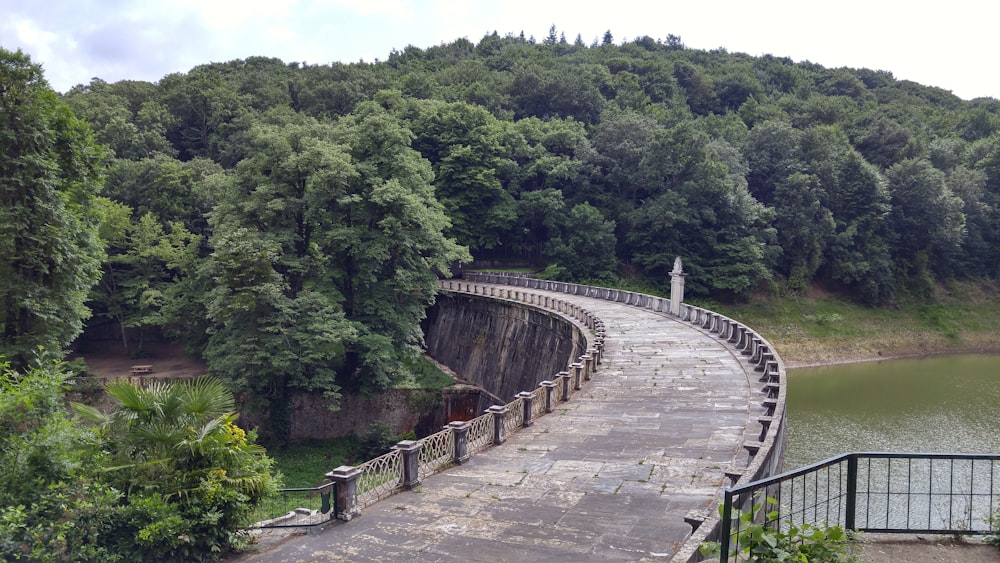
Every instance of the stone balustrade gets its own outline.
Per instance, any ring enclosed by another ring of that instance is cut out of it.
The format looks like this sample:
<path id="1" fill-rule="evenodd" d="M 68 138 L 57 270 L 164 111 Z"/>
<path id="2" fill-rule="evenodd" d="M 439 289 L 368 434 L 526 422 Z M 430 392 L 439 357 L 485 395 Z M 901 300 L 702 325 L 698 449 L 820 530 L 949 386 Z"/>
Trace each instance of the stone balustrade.
<path id="1" fill-rule="evenodd" d="M 553 311 L 575 326 L 586 343 L 587 352 L 548 379 L 541 381 L 535 390 L 519 392 L 511 403 L 491 406 L 483 415 L 469 421 L 451 423 L 439 432 L 416 441 L 402 441 L 388 453 L 358 466 L 341 466 L 326 474 L 326 478 L 337 484 L 336 519 L 350 520 L 359 515 L 363 509 L 399 491 L 412 489 L 418 486 L 422 478 L 453 465 L 460 465 L 485 448 L 503 444 L 509 434 L 531 426 L 537 417 L 553 412 L 558 403 L 569 401 L 597 371 L 602 359 L 605 332 L 604 323 L 589 311 L 570 302 L 518 289 L 509 289 L 458 280 L 442 281 L 441 290 L 515 301 L 520 305 Z"/>
<path id="2" fill-rule="evenodd" d="M 461 291 L 474 291 L 475 283 L 513 286 L 509 289 L 490 288 L 491 294 L 512 295 L 515 300 L 526 289 L 536 289 L 602 299 L 639 307 L 677 318 L 718 336 L 728 346 L 745 358 L 755 371 L 760 372 L 760 403 L 767 415 L 757 418 L 760 429 L 757 441 L 743 443 L 750 460 L 743 471 L 731 471 L 727 473 L 733 486 L 754 481 L 780 473 L 782 466 L 786 427 L 785 409 L 786 379 L 784 363 L 767 340 L 745 325 L 713 311 L 685 303 L 678 303 L 673 314 L 670 299 L 629 291 L 531 278 L 526 276 L 497 273 L 466 273 L 463 280 L 445 281 L 441 284 L 450 290 Z M 679 553 L 690 553 L 691 561 L 698 560 L 697 547 L 703 541 L 715 539 L 718 533 L 719 520 L 716 514 L 704 514 L 688 519 L 695 531 Z"/>
<path id="3" fill-rule="evenodd" d="M 759 376 L 754 386 L 763 415 L 753 417 L 760 428 L 747 431 L 742 446 L 747 455 L 746 467 L 731 467 L 724 472 L 732 485 L 754 481 L 780 472 L 785 438 L 785 404 L 786 384 L 784 364 L 766 339 L 742 323 L 706 309 L 660 297 L 629 291 L 536 279 L 520 275 L 481 273 L 467 273 L 464 279 L 441 281 L 441 290 L 515 302 L 519 305 L 552 311 L 574 324 L 587 340 L 587 353 L 572 361 L 561 371 L 540 382 L 536 390 L 519 392 L 511 403 L 491 406 L 482 416 L 466 422 L 453 422 L 440 432 L 417 441 L 403 441 L 386 455 L 356 467 L 339 467 L 326 476 L 337 484 L 337 518 L 348 520 L 358 515 L 362 509 L 395 492 L 416 487 L 425 476 L 455 464 L 463 464 L 479 451 L 503 444 L 510 434 L 531 426 L 538 417 L 554 411 L 559 403 L 568 401 L 584 387 L 601 365 L 606 330 L 603 321 L 578 304 L 532 290 L 590 297 L 642 308 L 689 325 L 718 339 Z M 718 536 L 719 518 L 713 514 L 690 514 L 686 520 L 694 530 L 671 561 L 697 561 L 697 546 Z"/>

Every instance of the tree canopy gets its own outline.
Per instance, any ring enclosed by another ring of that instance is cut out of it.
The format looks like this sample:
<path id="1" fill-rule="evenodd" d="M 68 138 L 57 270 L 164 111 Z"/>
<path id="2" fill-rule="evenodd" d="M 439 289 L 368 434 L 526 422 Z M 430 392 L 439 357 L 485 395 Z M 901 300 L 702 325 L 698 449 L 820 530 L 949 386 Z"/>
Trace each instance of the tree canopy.
<path id="1" fill-rule="evenodd" d="M 2 257 L 3 343 L 9 355 L 69 343 L 92 308 L 88 331 L 110 324 L 128 351 L 140 353 L 146 334 L 180 339 L 220 377 L 258 398 L 275 421 L 285 420 L 289 389 L 307 389 L 336 398 L 344 389 L 375 391 L 408 379 L 406 358 L 422 348 L 421 319 L 434 298 L 436 279 L 465 262 L 526 265 L 568 281 L 633 279 L 665 289 L 674 257 L 683 256 L 691 298 L 742 299 L 765 288 L 799 291 L 816 285 L 872 305 L 928 296 L 937 281 L 1000 276 L 1000 103 L 992 99 L 964 101 L 944 90 L 897 79 L 887 70 L 829 68 L 780 57 L 688 49 L 679 37 L 616 39 L 609 30 L 600 41 L 570 43 L 555 26 L 540 42 L 513 33 L 394 51 L 381 63 L 309 65 L 261 57 L 207 64 L 151 82 L 94 80 L 55 97 L 26 56 L 5 52 L 4 120 L 18 115 L 18 126 L 4 126 Z M 94 197 L 100 175 L 107 176 L 102 197 Z"/>
<path id="2" fill-rule="evenodd" d="M 100 162 L 102 153 L 86 123 L 78 119 L 47 85 L 38 66 L 20 51 L 14 53 L 0 48 L 0 353 L 17 367 L 25 367 L 39 347 L 60 351 L 79 334 L 89 313 L 86 303 L 89 290 L 97 280 L 103 247 L 97 236 L 98 217 L 95 199 L 101 180 Z"/>

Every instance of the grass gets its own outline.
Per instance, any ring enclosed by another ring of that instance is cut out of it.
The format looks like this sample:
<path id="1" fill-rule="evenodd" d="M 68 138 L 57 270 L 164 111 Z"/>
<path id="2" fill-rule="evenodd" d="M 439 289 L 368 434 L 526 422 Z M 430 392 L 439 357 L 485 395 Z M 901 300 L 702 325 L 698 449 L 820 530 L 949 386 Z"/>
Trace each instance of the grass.
<path id="1" fill-rule="evenodd" d="M 276 468 L 284 476 L 283 488 L 300 488 L 318 486 L 324 479 L 324 475 L 339 466 L 348 464 L 352 462 L 358 448 L 356 437 L 345 437 L 332 440 L 314 440 L 290 445 L 282 450 L 269 450 L 268 455 L 276 461 Z"/>
<path id="2" fill-rule="evenodd" d="M 426 357 L 422 356 L 415 356 L 404 361 L 404 367 L 412 374 L 412 378 L 406 380 L 397 384 L 396 388 L 411 389 L 438 390 L 450 385 L 455 382 L 449 375 L 445 373 Z"/>
<path id="3" fill-rule="evenodd" d="M 990 285 L 955 283 L 940 287 L 934 301 L 902 301 L 891 307 L 869 308 L 840 296 L 820 294 L 757 298 L 746 304 L 698 303 L 751 326 L 774 344 L 785 361 L 791 365 L 805 365 L 831 362 L 956 352 L 1000 351 L 1000 332 L 995 328 L 1000 316 L 1000 301 L 998 288 Z"/>

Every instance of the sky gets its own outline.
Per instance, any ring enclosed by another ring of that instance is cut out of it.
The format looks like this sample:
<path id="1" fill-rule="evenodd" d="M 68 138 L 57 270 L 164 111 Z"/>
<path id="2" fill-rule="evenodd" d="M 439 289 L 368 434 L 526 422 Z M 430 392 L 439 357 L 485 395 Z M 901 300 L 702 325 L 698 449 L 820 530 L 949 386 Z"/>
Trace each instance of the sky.
<path id="1" fill-rule="evenodd" d="M 610 29 L 616 43 L 646 35 L 660 40 L 673 33 L 689 48 L 727 50 L 756 56 L 767 54 L 834 67 L 865 68 L 890 71 L 895 77 L 949 90 L 961 98 L 1000 97 L 1000 76 L 993 62 L 997 52 L 995 25 L 1000 9 L 983 0 L 951 0 L 943 3 L 924 0 L 649 0 L 580 1 L 549 0 L 0 0 L 0 46 L 11 51 L 21 49 L 42 65 L 50 85 L 61 93 L 94 77 L 110 82 L 127 79 L 155 82 L 169 73 L 186 72 L 200 64 L 263 56 L 313 64 L 385 60 L 393 49 L 402 50 L 410 45 L 424 48 L 465 38 L 477 43 L 486 33 L 521 33 L 542 40 L 552 24 L 572 42 L 579 34 L 587 45 Z"/>

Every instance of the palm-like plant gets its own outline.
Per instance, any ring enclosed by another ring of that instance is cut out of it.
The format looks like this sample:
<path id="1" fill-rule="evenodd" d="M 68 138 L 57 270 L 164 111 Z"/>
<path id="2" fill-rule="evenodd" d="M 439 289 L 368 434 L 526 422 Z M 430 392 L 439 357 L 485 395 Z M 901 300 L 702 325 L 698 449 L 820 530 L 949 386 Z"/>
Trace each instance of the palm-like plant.
<path id="1" fill-rule="evenodd" d="M 173 549 L 179 561 L 191 557 L 198 545 L 213 551 L 231 547 L 239 530 L 254 507 L 277 486 L 271 471 L 273 464 L 262 448 L 235 423 L 237 416 L 232 394 L 221 382 L 207 377 L 195 380 L 158 382 L 144 388 L 122 380 L 109 383 L 105 389 L 117 402 L 117 407 L 106 414 L 87 405 L 73 404 L 78 414 L 99 426 L 99 444 L 106 457 L 104 465 L 107 483 L 122 492 L 124 503 L 142 507 L 155 498 L 172 517 L 153 519 L 139 527 L 137 534 L 141 543 L 160 549 Z"/>

